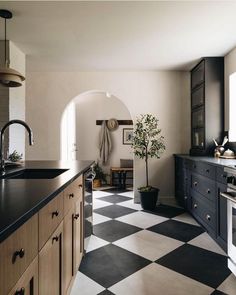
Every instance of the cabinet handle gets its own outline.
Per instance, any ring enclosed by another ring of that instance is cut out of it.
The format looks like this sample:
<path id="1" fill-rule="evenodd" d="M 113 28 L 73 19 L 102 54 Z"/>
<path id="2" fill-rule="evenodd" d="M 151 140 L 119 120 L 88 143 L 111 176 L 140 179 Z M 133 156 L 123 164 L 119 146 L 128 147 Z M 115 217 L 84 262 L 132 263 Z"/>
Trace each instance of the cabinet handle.
<path id="1" fill-rule="evenodd" d="M 207 189 L 207 193 L 210 194 L 211 193 L 210 189 Z"/>
<path id="2" fill-rule="evenodd" d="M 60 213 L 56 210 L 57 211 L 52 212 L 52 217 L 53 219 L 55 215 L 57 217 L 59 214 Z"/>
<path id="3" fill-rule="evenodd" d="M 194 208 L 196 209 L 197 208 L 197 204 L 194 204 Z"/>
<path id="4" fill-rule="evenodd" d="M 211 220 L 211 216 L 208 214 L 207 213 L 206 218 L 209 222 Z"/>
<path id="5" fill-rule="evenodd" d="M 207 172 L 205 173 L 209 173 L 210 172 L 209 169 L 204 170 Z"/>
<path id="6" fill-rule="evenodd" d="M 24 295 L 25 293 L 25 288 L 22 287 L 21 289 L 16 291 L 14 295 Z"/>
<path id="7" fill-rule="evenodd" d="M 60 237 L 56 236 L 52 238 L 52 243 L 54 243 L 54 241 L 58 242 L 59 238 Z"/>
<path id="8" fill-rule="evenodd" d="M 25 251 L 22 247 L 19 251 L 15 251 L 12 258 L 12 263 L 14 264 L 18 256 L 20 257 L 18 258 L 23 258 L 25 254 Z"/>
<path id="9" fill-rule="evenodd" d="M 79 188 L 83 188 L 83 185 L 81 184 L 78 185 Z"/>
<path id="10" fill-rule="evenodd" d="M 198 184 L 196 180 L 193 184 L 195 185 L 193 186 L 198 186 L 196 185 Z"/>
<path id="11" fill-rule="evenodd" d="M 226 178 L 226 175 L 225 174 L 221 174 L 222 179 L 223 178 Z"/>
<path id="12" fill-rule="evenodd" d="M 74 219 L 78 220 L 77 219 L 79 218 L 80 214 L 78 213 L 74 215 Z"/>
<path id="13" fill-rule="evenodd" d="M 74 194 L 72 192 L 70 195 L 69 193 L 69 198 L 74 198 Z"/>
<path id="14" fill-rule="evenodd" d="M 195 165 L 194 163 L 193 168 L 196 168 L 196 164 Z"/>

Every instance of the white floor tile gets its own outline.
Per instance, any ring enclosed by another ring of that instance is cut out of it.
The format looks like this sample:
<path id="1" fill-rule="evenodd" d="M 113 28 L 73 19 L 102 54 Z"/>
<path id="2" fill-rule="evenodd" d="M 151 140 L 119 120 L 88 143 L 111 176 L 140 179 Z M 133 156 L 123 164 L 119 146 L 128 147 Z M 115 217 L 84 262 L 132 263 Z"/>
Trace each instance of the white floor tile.
<path id="1" fill-rule="evenodd" d="M 122 206 L 137 210 L 142 210 L 142 208 L 140 204 L 136 203 L 134 203 L 134 200 L 130 200 L 120 203 L 121 206 L 122 204 Z"/>
<path id="2" fill-rule="evenodd" d="M 196 220 L 189 214 L 188 213 L 184 213 L 180 215 L 175 217 L 176 218 L 171 218 L 174 220 L 180 221 L 194 225 L 200 226 Z"/>
<path id="3" fill-rule="evenodd" d="M 111 203 L 103 201 L 98 199 L 94 199 L 93 204 L 93 209 L 97 209 L 111 205 Z"/>
<path id="4" fill-rule="evenodd" d="M 229 295 L 235 295 L 236 293 L 236 278 L 232 273 L 217 289 Z"/>
<path id="5" fill-rule="evenodd" d="M 129 197 L 134 198 L 134 192 L 132 191 L 127 192 L 119 193 L 118 195 Z"/>
<path id="6" fill-rule="evenodd" d="M 155 233 L 145 230 L 139 232 L 129 236 L 121 239 L 113 243 L 114 244 L 127 250 L 146 258 L 152 261 L 154 261 L 172 251 L 184 244 L 183 242 L 174 239 Z"/>
<path id="7" fill-rule="evenodd" d="M 171 295 L 210 295 L 213 289 L 198 282 L 157 264 L 153 263 L 146 267 L 121 281 L 109 288 L 110 291 L 117 295 L 131 294 L 140 295 L 162 295 L 166 294 Z"/>
<path id="8" fill-rule="evenodd" d="M 93 191 L 93 198 L 96 199 L 101 197 L 108 196 L 112 195 L 112 193 L 101 191 Z"/>
<path id="9" fill-rule="evenodd" d="M 187 243 L 207 250 L 218 253 L 219 254 L 227 256 L 227 255 L 216 243 L 206 232 L 198 236 L 192 240 Z"/>
<path id="10" fill-rule="evenodd" d="M 70 295 L 79 295 L 77 294 L 84 295 L 95 295 L 103 291 L 104 289 L 104 287 L 103 287 L 83 274 L 80 272 L 78 272 L 75 279 L 74 284 L 71 291 Z"/>
<path id="11" fill-rule="evenodd" d="M 139 211 L 131 214 L 126 215 L 116 219 L 116 220 L 130 224 L 141 228 L 145 229 L 154 225 L 165 221 L 168 220 L 167 218 L 152 214 L 151 214 L 144 212 Z"/>
<path id="12" fill-rule="evenodd" d="M 102 215 L 101 214 L 93 213 L 93 225 L 94 225 L 104 222 L 111 220 L 112 220 L 112 219 Z"/>
<path id="13" fill-rule="evenodd" d="M 106 241 L 93 235 L 92 235 L 89 240 L 87 247 L 86 252 L 89 252 L 99 248 L 108 244 L 110 243 Z"/>

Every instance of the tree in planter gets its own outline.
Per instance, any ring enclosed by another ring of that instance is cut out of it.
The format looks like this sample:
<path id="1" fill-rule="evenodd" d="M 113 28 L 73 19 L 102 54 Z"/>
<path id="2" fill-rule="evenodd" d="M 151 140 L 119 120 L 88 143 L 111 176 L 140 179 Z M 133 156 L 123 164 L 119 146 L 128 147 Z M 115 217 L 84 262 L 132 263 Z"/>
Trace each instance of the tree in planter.
<path id="1" fill-rule="evenodd" d="M 153 194 L 155 190 L 157 191 L 155 204 L 155 206 L 153 204 L 148 208 L 143 209 L 151 209 L 156 206 L 157 196 L 159 190 L 152 187 L 149 183 L 149 162 L 150 158 L 160 158 L 161 154 L 163 153 L 165 149 L 164 138 L 161 134 L 161 130 L 158 125 L 158 119 L 154 115 L 150 114 L 145 114 L 138 116 L 134 128 L 134 134 L 132 143 L 132 147 L 135 155 L 139 158 L 145 160 L 146 186 L 140 187 L 139 191 L 141 195 L 141 203 L 143 207 L 142 198 L 142 192 L 145 197 L 150 197 L 152 194 L 145 194 L 145 192 L 149 192 Z"/>
<path id="2" fill-rule="evenodd" d="M 102 182 L 106 184 L 107 183 L 106 179 L 106 175 L 103 171 L 102 167 L 100 167 L 98 162 L 96 162 L 93 167 L 93 171 L 95 172 L 95 176 L 94 180 L 100 180 L 95 184 L 94 182 L 94 187 L 98 187 L 102 185 L 101 184 Z"/>

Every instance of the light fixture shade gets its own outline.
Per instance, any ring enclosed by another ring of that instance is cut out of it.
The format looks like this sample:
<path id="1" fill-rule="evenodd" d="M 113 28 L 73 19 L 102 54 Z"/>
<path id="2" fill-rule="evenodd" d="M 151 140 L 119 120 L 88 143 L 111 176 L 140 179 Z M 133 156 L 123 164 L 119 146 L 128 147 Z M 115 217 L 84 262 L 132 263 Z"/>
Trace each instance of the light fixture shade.
<path id="1" fill-rule="evenodd" d="M 22 86 L 22 81 L 26 80 L 25 79 L 25 77 L 23 76 L 17 71 L 8 67 L 3 67 L 1 68 L 0 69 L 0 84 L 6 87 L 18 87 Z"/>

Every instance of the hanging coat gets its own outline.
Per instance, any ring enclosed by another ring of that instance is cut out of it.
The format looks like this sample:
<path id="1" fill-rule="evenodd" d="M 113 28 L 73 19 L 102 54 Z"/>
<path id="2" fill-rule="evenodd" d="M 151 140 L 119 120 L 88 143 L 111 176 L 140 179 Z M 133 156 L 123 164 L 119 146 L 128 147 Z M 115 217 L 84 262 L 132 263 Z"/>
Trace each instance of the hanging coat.
<path id="1" fill-rule="evenodd" d="M 108 127 L 107 129 L 106 121 L 103 121 L 101 127 L 101 129 L 99 137 L 99 150 L 100 158 L 102 162 L 102 164 L 104 164 L 108 161 L 109 155 L 111 152 L 112 146 L 111 139 L 109 131 Z"/>

